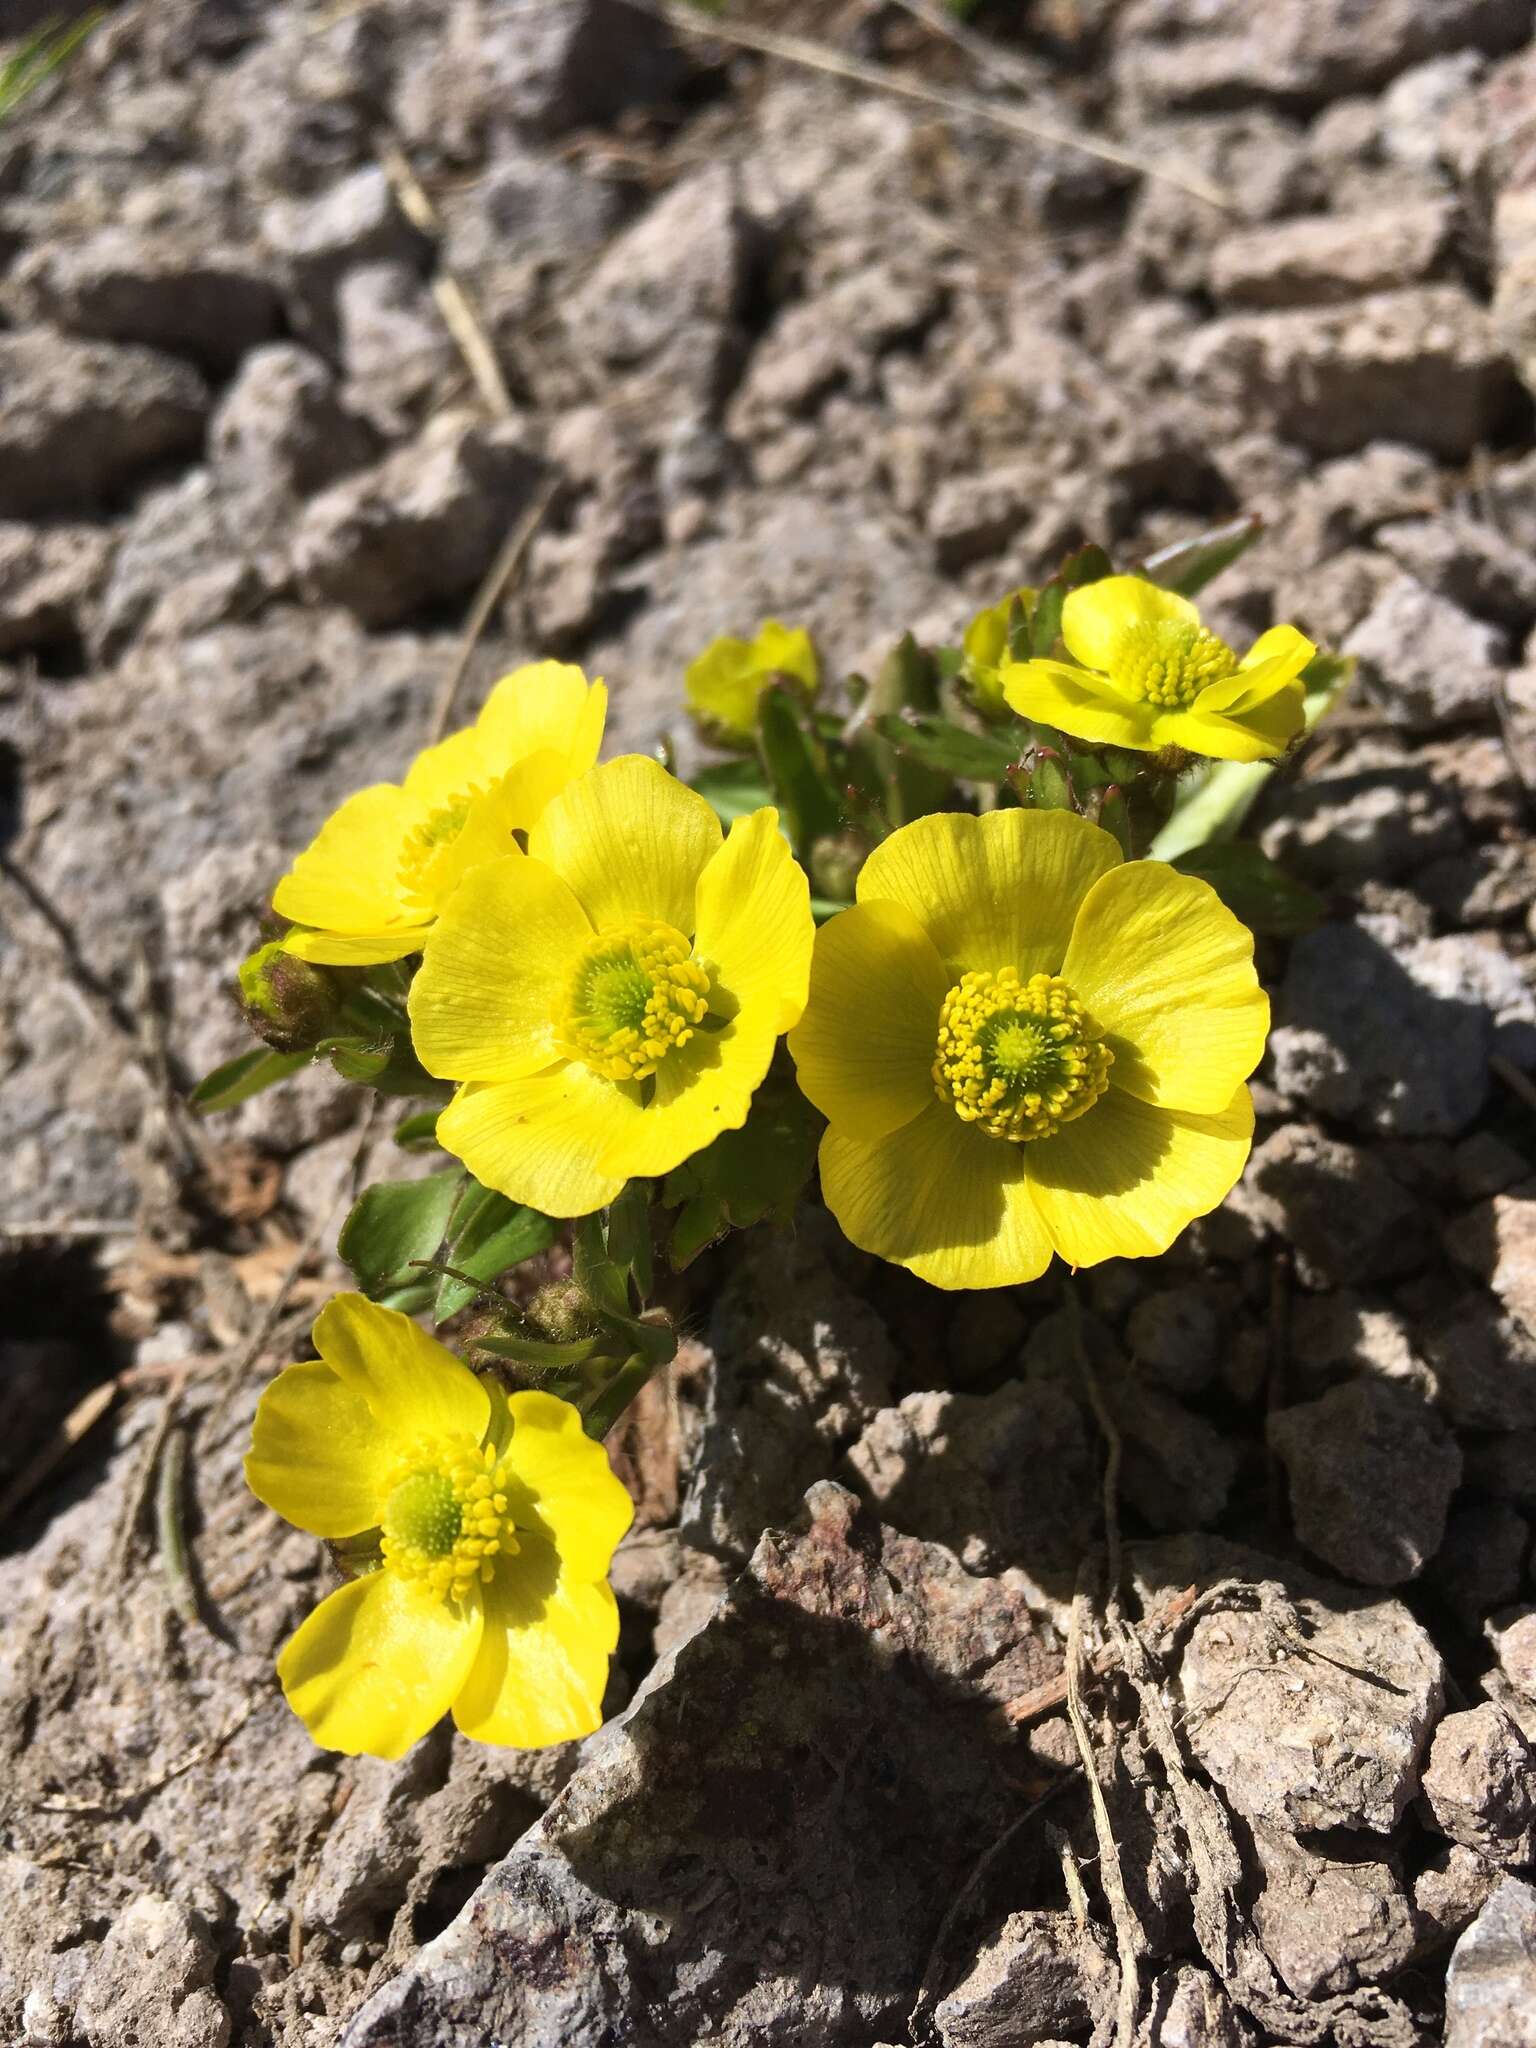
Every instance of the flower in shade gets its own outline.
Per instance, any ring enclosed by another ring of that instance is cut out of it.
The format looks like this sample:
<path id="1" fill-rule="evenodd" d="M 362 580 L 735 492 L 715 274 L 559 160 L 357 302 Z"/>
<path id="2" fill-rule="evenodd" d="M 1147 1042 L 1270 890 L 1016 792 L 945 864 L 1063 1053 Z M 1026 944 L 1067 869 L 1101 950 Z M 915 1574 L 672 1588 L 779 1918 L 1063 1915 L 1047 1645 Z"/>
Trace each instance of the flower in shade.
<path id="1" fill-rule="evenodd" d="M 551 1214 L 576 1217 L 611 1202 L 630 1178 L 663 1175 L 745 1118 L 780 1034 L 799 1017 L 805 999 L 813 935 L 807 883 L 767 807 L 736 821 L 726 839 L 710 804 L 646 758 L 631 755 L 597 768 L 555 798 L 529 836 L 528 849 L 480 868 L 463 883 L 429 937 L 409 998 L 414 1047 L 428 1073 L 463 1083 L 437 1123 L 437 1139 L 485 1185 Z"/>
<path id="2" fill-rule="evenodd" d="M 814 695 L 819 685 L 819 663 L 811 637 L 804 629 L 787 627 L 775 620 L 768 620 L 751 641 L 728 636 L 717 639 L 689 665 L 684 676 L 688 704 L 704 723 L 722 735 L 733 740 L 750 740 L 756 731 L 758 698 L 774 680 L 789 678 L 801 683 L 807 695 Z"/>
<path id="3" fill-rule="evenodd" d="M 375 1567 L 332 1592 L 298 1628 L 277 1661 L 284 1694 L 319 1746 L 348 1753 L 397 1758 L 449 1711 L 460 1730 L 477 1741 L 531 1748 L 585 1735 L 597 1727 L 619 1617 L 607 1577 L 611 1555 L 632 1519 L 630 1500 L 572 1405 L 541 1392 L 502 1394 L 406 1317 L 351 1294 L 327 1304 L 313 1327 L 318 1361 L 288 1366 L 268 1387 L 259 1405 L 245 1471 L 254 1493 L 293 1525 L 367 1556 Z"/>
<path id="4" fill-rule="evenodd" d="M 989 719 L 1007 718 L 1009 708 L 1002 693 L 1001 670 L 1007 656 L 1009 627 L 1016 605 L 1025 616 L 1038 593 L 1025 586 L 1010 593 L 999 602 L 976 613 L 964 630 L 962 646 L 964 655 L 963 674 L 979 710 Z"/>
<path id="5" fill-rule="evenodd" d="M 1139 577 L 1118 574 L 1071 590 L 1063 606 L 1060 636 L 1077 665 L 1046 659 L 1002 663 L 1000 684 L 1009 706 L 1028 719 L 1049 724 L 1085 741 L 1144 751 L 1173 747 L 1219 759 L 1254 762 L 1279 756 L 1304 729 L 1302 673 L 1317 649 L 1291 625 L 1266 630 L 1243 657 L 1203 626 L 1190 600 Z"/>
<path id="6" fill-rule="evenodd" d="M 1206 884 L 1153 861 L 1124 863 L 1115 839 L 1072 813 L 1006 809 L 978 817 L 937 814 L 914 821 L 877 847 L 860 872 L 856 903 L 818 932 L 807 1009 L 789 1041 L 802 1088 L 830 1122 L 819 1153 L 823 1197 L 851 1241 L 946 1288 L 991 1287 L 1034 1279 L 1057 1253 L 1072 1266 L 1164 1251 L 1191 1220 L 1218 1205 L 1242 1172 L 1254 1124 L 1246 1081 L 1264 1050 L 1269 1009 L 1254 972 L 1251 936 Z"/>
<path id="7" fill-rule="evenodd" d="M 368 964 L 396 959 L 417 951 L 454 888 L 473 868 L 510 850 L 514 834 L 532 826 L 552 797 L 595 762 L 604 726 L 607 692 L 571 665 L 543 661 L 520 669 L 499 680 L 476 722 L 416 756 L 402 784 L 376 784 L 347 798 L 285 875 L 274 893 L 274 909 L 297 926 L 283 944 L 303 959 L 330 964 Z"/>

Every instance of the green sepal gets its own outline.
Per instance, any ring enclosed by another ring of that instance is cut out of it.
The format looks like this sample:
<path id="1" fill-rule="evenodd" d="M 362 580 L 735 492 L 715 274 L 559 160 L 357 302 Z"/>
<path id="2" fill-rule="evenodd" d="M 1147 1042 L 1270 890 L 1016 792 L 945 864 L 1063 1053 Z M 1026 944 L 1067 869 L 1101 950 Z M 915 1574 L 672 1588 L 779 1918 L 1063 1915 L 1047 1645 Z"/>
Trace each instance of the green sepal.
<path id="1" fill-rule="evenodd" d="M 261 1046 L 241 1054 L 210 1072 L 193 1087 L 187 1098 L 189 1106 L 198 1114 L 205 1115 L 232 1108 L 260 1093 L 308 1065 L 313 1056 L 308 1050 L 282 1054 Z"/>

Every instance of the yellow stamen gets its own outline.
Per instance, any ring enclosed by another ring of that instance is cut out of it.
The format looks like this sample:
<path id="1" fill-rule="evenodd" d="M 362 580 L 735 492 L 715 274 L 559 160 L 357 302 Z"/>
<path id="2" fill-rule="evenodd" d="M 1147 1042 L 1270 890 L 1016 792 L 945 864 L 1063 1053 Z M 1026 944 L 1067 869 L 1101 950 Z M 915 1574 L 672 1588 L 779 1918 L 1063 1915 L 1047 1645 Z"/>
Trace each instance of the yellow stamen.
<path id="1" fill-rule="evenodd" d="M 710 983 L 707 971 L 691 958 L 690 942 L 671 925 L 650 919 L 636 919 L 598 934 L 581 953 L 555 1021 L 560 1050 L 598 1074 L 617 1081 L 649 1078 L 668 1054 L 688 1043 L 707 1013 Z"/>
<path id="2" fill-rule="evenodd" d="M 1060 978 L 1037 973 L 1024 983 L 1011 966 L 997 973 L 971 971 L 948 993 L 941 1009 L 936 1055 L 932 1070 L 936 1094 L 959 1116 L 993 1136 L 1019 1143 L 1054 1135 L 1061 1125 L 1085 1113 L 1104 1092 L 1113 1056 L 1068 984 Z"/>
<path id="3" fill-rule="evenodd" d="M 412 829 L 401 846 L 397 867 L 397 880 L 403 899 L 411 909 L 430 916 L 440 908 L 446 880 L 444 857 L 458 839 L 478 791 L 470 790 L 457 794 Z"/>
<path id="4" fill-rule="evenodd" d="M 382 1520 L 382 1556 L 387 1567 L 407 1577 L 422 1579 L 443 1599 L 461 1602 L 475 1585 L 493 1578 L 496 1558 L 516 1556 L 519 1546 L 509 1510 L 511 1463 L 491 1446 L 478 1447 L 467 1436 L 421 1440 L 404 1456 L 391 1477 Z"/>
<path id="5" fill-rule="evenodd" d="M 1187 708 L 1205 688 L 1234 674 L 1238 666 L 1237 656 L 1226 643 L 1204 628 L 1175 619 L 1139 621 L 1125 628 L 1116 646 L 1111 671 L 1114 682 L 1126 695 L 1169 708 Z"/>

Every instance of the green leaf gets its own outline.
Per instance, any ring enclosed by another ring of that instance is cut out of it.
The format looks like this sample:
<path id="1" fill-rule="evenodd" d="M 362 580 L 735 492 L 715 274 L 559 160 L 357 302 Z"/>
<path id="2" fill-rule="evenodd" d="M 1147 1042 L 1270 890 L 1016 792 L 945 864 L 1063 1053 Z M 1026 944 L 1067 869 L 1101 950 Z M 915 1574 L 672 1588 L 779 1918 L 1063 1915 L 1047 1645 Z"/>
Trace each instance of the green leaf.
<path id="1" fill-rule="evenodd" d="M 412 1262 L 430 1260 L 443 1242 L 457 1200 L 468 1181 L 461 1168 L 455 1167 L 419 1179 L 377 1183 L 364 1190 L 344 1223 L 338 1241 L 338 1252 L 357 1278 L 361 1291 L 377 1300 L 393 1289 L 420 1287 L 422 1281 Z"/>
<path id="2" fill-rule="evenodd" d="M 759 760 L 754 756 L 710 764 L 701 770 L 691 779 L 690 786 L 709 801 L 724 825 L 728 826 L 735 820 L 773 802 L 773 796 Z"/>
<path id="3" fill-rule="evenodd" d="M 969 781 L 996 782 L 1018 759 L 1027 741 L 1021 728 L 1012 740 L 990 734 L 979 734 L 936 715 L 908 712 L 882 715 L 875 722 L 875 731 L 904 754 L 941 773 Z"/>
<path id="4" fill-rule="evenodd" d="M 1151 553 L 1142 563 L 1139 573 L 1148 580 L 1192 599 L 1223 570 L 1232 564 L 1253 545 L 1263 531 L 1262 521 L 1253 514 L 1209 530 L 1189 540 L 1175 543 Z"/>
<path id="5" fill-rule="evenodd" d="M 441 1109 L 433 1108 L 412 1114 L 397 1125 L 393 1135 L 397 1145 L 408 1151 L 423 1151 L 438 1149 L 436 1133 Z"/>
<path id="6" fill-rule="evenodd" d="M 1285 872 L 1253 842 L 1234 841 L 1204 845 L 1179 856 L 1172 864 L 1179 871 L 1207 881 L 1236 916 L 1259 936 L 1294 937 L 1314 928 L 1326 916 L 1327 902 L 1315 891 Z"/>
<path id="7" fill-rule="evenodd" d="M 1255 763 L 1214 762 L 1182 779 L 1170 816 L 1151 842 L 1150 856 L 1171 862 L 1198 845 L 1233 838 L 1280 761 L 1264 761 Z M 1355 658 L 1319 652 L 1303 672 L 1305 733 L 1312 732 L 1348 685 L 1355 671 Z"/>
<path id="8" fill-rule="evenodd" d="M 758 702 L 759 737 L 763 760 L 791 842 L 803 858 L 816 838 L 837 831 L 841 823 L 839 794 L 832 782 L 822 748 L 809 729 L 805 709 L 789 692 L 774 684 L 764 691 Z"/>
<path id="9" fill-rule="evenodd" d="M 72 24 L 51 21 L 21 46 L 7 62 L 0 66 L 0 122 L 61 67 L 105 17 L 102 9 L 96 8 Z"/>
<path id="10" fill-rule="evenodd" d="M 669 1243 L 669 1257 L 675 1269 L 680 1269 L 728 1227 L 746 1228 L 770 1217 L 787 1226 L 812 1171 L 825 1122 L 788 1076 L 774 1076 L 757 1090 L 745 1126 L 723 1134 L 666 1178 L 662 1199 L 669 1205 L 682 1205 Z"/>
<path id="11" fill-rule="evenodd" d="M 199 1114 L 209 1114 L 235 1107 L 309 1064 L 312 1055 L 308 1050 L 284 1054 L 265 1048 L 256 1048 L 225 1063 L 203 1077 L 189 1093 L 188 1105 Z"/>
<path id="12" fill-rule="evenodd" d="M 1110 557 L 1102 547 L 1089 542 L 1068 556 L 1057 573 L 1056 580 L 1069 590 L 1106 578 L 1114 573 Z"/>
<path id="13" fill-rule="evenodd" d="M 477 1282 L 486 1287 L 506 1271 L 547 1248 L 555 1236 L 556 1224 L 548 1217 L 472 1180 L 446 1226 L 451 1246 L 450 1263 L 464 1279 L 445 1274 L 439 1280 L 433 1320 L 440 1323 L 459 1312 L 475 1298 Z"/>
<path id="14" fill-rule="evenodd" d="M 1054 579 L 1040 590 L 1031 616 L 1029 628 L 1030 643 L 1029 650 L 1034 657 L 1042 658 L 1050 655 L 1060 632 L 1061 617 L 1066 593 L 1065 586 L 1058 580 Z"/>

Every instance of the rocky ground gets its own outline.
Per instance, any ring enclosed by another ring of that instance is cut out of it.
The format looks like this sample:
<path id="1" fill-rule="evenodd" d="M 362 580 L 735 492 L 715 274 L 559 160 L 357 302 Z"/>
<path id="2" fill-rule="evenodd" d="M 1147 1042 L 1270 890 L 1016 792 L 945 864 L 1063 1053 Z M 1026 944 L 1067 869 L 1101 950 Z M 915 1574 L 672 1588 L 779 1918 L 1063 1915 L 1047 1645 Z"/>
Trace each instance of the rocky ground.
<path id="1" fill-rule="evenodd" d="M 1536 2042 L 1536 989 L 1530 789 L 1536 770 L 1536 60 L 1529 0 L 1046 1 L 981 9 L 970 48 L 877 0 L 736 9 L 931 86 L 1111 137 L 1168 175 L 1149 175 L 667 28 L 616 0 L 147 0 L 111 9 L 65 80 L 0 131 L 0 1815 L 0 2034 L 49 2048 L 835 2043 L 985 2048 L 1114 2038 L 1125 1957 L 1137 1958 L 1145 2048 Z M 323 1585 L 323 1560 L 244 1494 L 237 1465 L 259 1383 L 336 1277 L 314 1260 L 282 1298 L 296 1249 L 336 1220 L 364 1104 L 318 1072 L 208 1126 L 178 1108 L 187 1082 L 246 1043 L 225 989 L 283 861 L 348 789 L 399 772 L 456 663 L 467 610 L 506 534 L 537 505 L 543 521 L 472 659 L 463 707 L 514 660 L 555 652 L 609 677 L 616 747 L 673 726 L 685 659 L 770 612 L 814 627 L 834 668 L 862 666 L 907 624 L 937 636 L 1086 537 L 1131 555 L 1241 509 L 1264 515 L 1266 538 L 1213 593 L 1234 638 L 1284 618 L 1361 658 L 1358 688 L 1259 814 L 1263 844 L 1330 898 L 1323 928 L 1262 958 L 1278 1016 L 1244 1183 L 1165 1260 L 1086 1276 L 1085 1370 L 1052 1279 L 1010 1297 L 948 1301 L 839 1247 L 820 1219 L 702 1260 L 674 1296 L 691 1339 L 616 1446 L 641 1508 L 616 1572 L 626 1620 L 608 1730 L 572 1750 L 519 1759 L 437 1735 L 397 1767 L 316 1755 L 274 1690 L 271 1653 Z M 1062 1677 L 1076 1587 L 1090 1597 L 1084 1713 L 1112 1855 L 1087 1800 Z M 1121 1598 L 1107 1612 L 1101 1465 L 1117 1445 Z"/>

